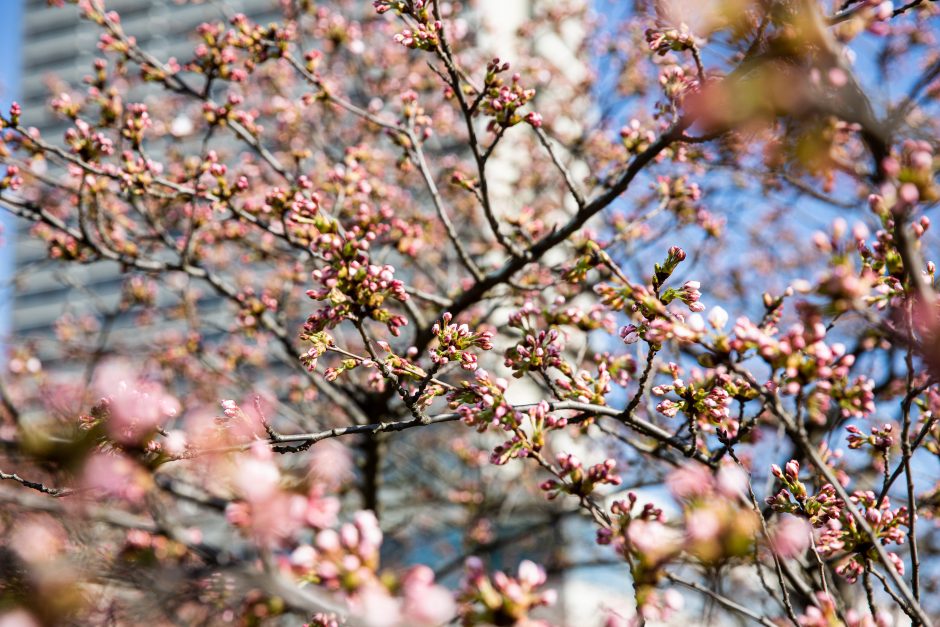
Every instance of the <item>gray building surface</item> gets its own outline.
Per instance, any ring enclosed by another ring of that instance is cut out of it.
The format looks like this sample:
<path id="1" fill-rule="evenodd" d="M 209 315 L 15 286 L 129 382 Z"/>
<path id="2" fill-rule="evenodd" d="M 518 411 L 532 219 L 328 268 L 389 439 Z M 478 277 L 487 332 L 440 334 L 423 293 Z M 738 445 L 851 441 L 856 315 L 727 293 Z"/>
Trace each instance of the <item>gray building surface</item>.
<path id="1" fill-rule="evenodd" d="M 45 245 L 25 233 L 30 226 L 18 220 L 18 234 L 10 236 L 15 252 L 11 330 L 13 345 L 35 339 L 40 355 L 54 359 L 53 323 L 65 310 L 78 315 L 100 314 L 118 301 L 123 280 L 118 264 L 106 261 L 75 267 L 48 261 Z M 21 81 L 18 99 L 24 109 L 23 124 L 38 128 L 47 139 L 60 143 L 66 126 L 49 108 L 55 84 L 81 85 L 83 77 L 91 72 L 93 60 L 101 53 L 95 48 L 101 31 L 99 26 L 80 18 L 75 6 L 53 7 L 45 0 L 23 0 L 22 22 Z M 173 0 L 107 0 L 106 7 L 119 13 L 125 31 L 136 38 L 143 47 L 161 59 L 191 57 L 194 44 L 193 32 L 200 23 L 207 21 L 224 21 L 233 14 L 241 12 L 258 21 L 274 20 L 280 15 L 276 0 L 230 0 L 180 4 Z M 132 322 L 118 320 L 115 333 L 127 332 Z"/>

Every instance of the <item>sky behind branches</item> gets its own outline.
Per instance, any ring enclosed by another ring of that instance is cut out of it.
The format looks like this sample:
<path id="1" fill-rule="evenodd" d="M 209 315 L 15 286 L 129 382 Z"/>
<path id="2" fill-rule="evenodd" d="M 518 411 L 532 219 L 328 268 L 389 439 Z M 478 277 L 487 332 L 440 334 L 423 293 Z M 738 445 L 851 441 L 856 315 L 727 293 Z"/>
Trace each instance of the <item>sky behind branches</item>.
<path id="1" fill-rule="evenodd" d="M 20 78 L 20 59 L 22 16 L 22 0 L 0 0 L 0 110 L 6 111 L 10 105 L 18 96 Z M 3 211 L 0 221 L 3 227 L 3 234 L 0 243 L 0 337 L 5 336 L 9 326 L 12 290 L 9 285 L 14 257 L 13 250 L 15 224 L 10 215 Z"/>

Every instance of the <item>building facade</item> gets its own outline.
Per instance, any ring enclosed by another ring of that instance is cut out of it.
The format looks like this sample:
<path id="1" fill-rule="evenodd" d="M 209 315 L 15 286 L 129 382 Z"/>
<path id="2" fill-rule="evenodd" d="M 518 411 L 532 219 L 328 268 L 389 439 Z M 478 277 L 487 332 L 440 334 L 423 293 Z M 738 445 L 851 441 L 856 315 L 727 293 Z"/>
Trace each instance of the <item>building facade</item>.
<path id="1" fill-rule="evenodd" d="M 114 306 L 119 299 L 123 280 L 117 263 L 104 261 L 66 269 L 60 264 L 48 261 L 46 246 L 21 231 L 30 227 L 19 222 L 20 233 L 9 237 L 14 246 L 13 306 L 11 328 L 14 344 L 27 340 L 36 341 L 39 354 L 55 359 L 53 324 L 66 310 L 76 316 L 98 315 Z M 24 124 L 38 128 L 49 139 L 59 142 L 67 125 L 52 113 L 48 105 L 58 84 L 76 86 L 91 72 L 101 28 L 78 17 L 74 7 L 53 7 L 45 0 L 23 0 L 22 22 L 21 79 L 18 99 L 25 111 Z M 223 21 L 239 11 L 259 21 L 274 20 L 280 14 L 272 0 L 229 0 L 214 2 L 181 4 L 172 0 L 108 0 L 105 6 L 118 12 L 126 32 L 133 34 L 144 48 L 162 59 L 192 55 L 192 34 L 198 25 L 207 21 Z M 116 332 L 130 331 L 131 321 L 118 321 Z"/>

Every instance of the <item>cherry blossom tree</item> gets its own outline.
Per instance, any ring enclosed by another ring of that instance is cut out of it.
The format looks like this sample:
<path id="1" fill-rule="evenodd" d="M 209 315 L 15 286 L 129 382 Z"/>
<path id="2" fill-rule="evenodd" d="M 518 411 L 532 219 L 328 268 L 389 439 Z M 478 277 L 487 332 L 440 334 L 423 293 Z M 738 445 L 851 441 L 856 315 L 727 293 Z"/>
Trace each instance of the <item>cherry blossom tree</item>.
<path id="1" fill-rule="evenodd" d="M 96 58 L 83 85 L 56 84 L 49 104 L 66 130 L 49 134 L 16 104 L 0 115 L 0 206 L 20 219 L 16 237 L 42 241 L 56 267 L 108 266 L 124 281 L 118 299 L 79 283 L 95 312 L 62 311 L 53 338 L 11 337 L 0 389 L 0 573 L 0 625 L 124 624 L 503 625 L 597 624 L 930 625 L 939 612 L 940 321 L 930 216 L 940 198 L 936 181 L 940 72 L 934 2 L 784 0 L 534 1 L 511 35 L 488 35 L 513 9 L 470 0 L 281 1 L 282 21 L 263 25 L 237 13 L 199 27 L 184 58 L 154 57 L 100 0 L 54 3 L 100 29 Z M 583 579 L 605 581 L 591 607 L 565 591 Z"/>

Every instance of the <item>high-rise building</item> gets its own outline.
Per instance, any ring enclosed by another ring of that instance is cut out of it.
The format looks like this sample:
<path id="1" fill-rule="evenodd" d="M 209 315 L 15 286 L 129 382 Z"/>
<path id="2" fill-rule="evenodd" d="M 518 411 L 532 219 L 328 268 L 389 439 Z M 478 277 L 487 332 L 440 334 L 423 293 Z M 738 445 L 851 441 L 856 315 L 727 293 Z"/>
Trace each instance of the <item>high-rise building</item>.
<path id="1" fill-rule="evenodd" d="M 11 330 L 15 343 L 36 339 L 40 353 L 54 358 L 52 324 L 66 310 L 78 315 L 101 313 L 97 309 L 113 305 L 119 297 L 122 281 L 118 264 L 106 261 L 80 266 L 70 263 L 68 268 L 48 261 L 45 245 L 22 232 L 30 227 L 20 222 L 18 234 L 7 234 L 15 247 L 13 308 Z M 90 74 L 101 27 L 80 18 L 74 7 L 53 7 L 45 0 L 23 0 L 22 22 L 21 81 L 18 98 L 25 112 L 24 123 L 37 128 L 49 139 L 59 139 L 66 126 L 61 119 L 52 114 L 48 105 L 54 84 L 80 85 L 84 76 Z M 161 58 L 191 56 L 193 43 L 191 35 L 201 22 L 223 20 L 240 11 L 258 21 L 274 20 L 280 14 L 273 0 L 229 0 L 214 2 L 181 4 L 172 0 L 108 0 L 106 7 L 119 13 L 126 32 L 134 35 L 143 47 Z"/>

